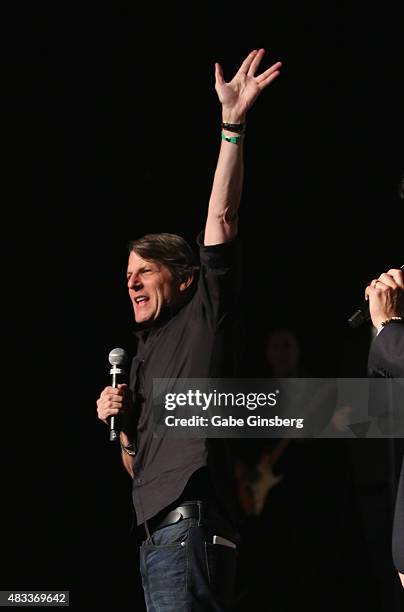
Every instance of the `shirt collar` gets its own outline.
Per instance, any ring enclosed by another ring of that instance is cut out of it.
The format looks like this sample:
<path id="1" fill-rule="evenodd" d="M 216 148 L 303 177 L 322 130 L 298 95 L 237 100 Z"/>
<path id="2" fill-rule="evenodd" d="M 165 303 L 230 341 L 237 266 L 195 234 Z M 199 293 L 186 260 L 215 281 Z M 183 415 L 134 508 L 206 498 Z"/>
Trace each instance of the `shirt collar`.
<path id="1" fill-rule="evenodd" d="M 163 327 L 172 320 L 185 304 L 175 305 L 168 305 L 163 308 L 158 318 L 150 324 L 146 323 L 135 324 L 133 332 L 136 337 L 141 341 L 145 342 L 150 335 L 154 335 L 155 332 Z"/>

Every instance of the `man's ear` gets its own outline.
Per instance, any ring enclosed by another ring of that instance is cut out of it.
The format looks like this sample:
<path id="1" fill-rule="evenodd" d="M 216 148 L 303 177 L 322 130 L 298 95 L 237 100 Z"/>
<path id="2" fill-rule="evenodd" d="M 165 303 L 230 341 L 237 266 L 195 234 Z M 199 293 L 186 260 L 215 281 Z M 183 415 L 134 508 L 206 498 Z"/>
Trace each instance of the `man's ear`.
<path id="1" fill-rule="evenodd" d="M 179 286 L 179 291 L 182 292 L 186 291 L 192 283 L 195 276 L 191 275 L 187 277 L 185 281 L 182 281 L 180 285 Z"/>

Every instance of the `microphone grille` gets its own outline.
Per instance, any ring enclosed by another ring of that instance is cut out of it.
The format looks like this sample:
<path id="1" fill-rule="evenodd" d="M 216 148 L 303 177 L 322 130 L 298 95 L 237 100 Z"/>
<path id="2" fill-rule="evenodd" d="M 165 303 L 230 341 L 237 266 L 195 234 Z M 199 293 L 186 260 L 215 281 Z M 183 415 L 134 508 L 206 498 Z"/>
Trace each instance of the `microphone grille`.
<path id="1" fill-rule="evenodd" d="M 114 348 L 114 349 L 110 351 L 108 358 L 110 364 L 113 365 L 118 366 L 122 366 L 126 363 L 127 359 L 127 356 L 125 351 L 121 348 Z"/>

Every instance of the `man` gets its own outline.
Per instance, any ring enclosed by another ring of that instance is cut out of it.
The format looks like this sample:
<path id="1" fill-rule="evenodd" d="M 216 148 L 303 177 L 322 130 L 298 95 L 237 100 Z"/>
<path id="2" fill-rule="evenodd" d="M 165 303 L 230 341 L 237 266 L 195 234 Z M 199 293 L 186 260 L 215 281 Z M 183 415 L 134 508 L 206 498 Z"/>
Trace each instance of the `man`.
<path id="1" fill-rule="evenodd" d="M 133 479 L 133 501 L 140 531 L 143 535 L 140 558 L 142 579 L 147 609 L 181 612 L 186 610 L 223 611 L 231 600 L 236 568 L 236 537 L 232 507 L 231 474 L 227 471 L 224 441 L 201 439 L 176 440 L 154 434 L 152 408 L 153 378 L 200 378 L 232 376 L 234 372 L 234 356 L 237 343 L 237 309 L 240 279 L 237 233 L 238 215 L 243 179 L 243 139 L 247 112 L 263 89 L 279 75 L 281 63 L 276 63 L 260 74 L 255 75 L 265 51 L 259 48 L 248 55 L 231 81 L 225 82 L 221 66 L 215 65 L 216 91 L 222 106 L 222 141 L 209 204 L 205 231 L 199 236 L 200 266 L 197 280 L 192 250 L 182 238 L 169 234 L 148 235 L 131 243 L 128 267 L 128 288 L 136 322 L 139 326 L 137 354 L 132 364 L 129 387 L 105 388 L 97 402 L 99 418 L 106 422 L 111 415 L 122 415 L 124 425 L 120 434 L 123 464 Z"/>
<path id="2" fill-rule="evenodd" d="M 402 269 L 391 269 L 372 281 L 366 289 L 365 294 L 369 302 L 369 308 L 372 322 L 377 330 L 377 334 L 371 345 L 368 364 L 370 376 L 404 378 L 404 273 Z M 396 503 L 393 531 L 393 560 L 403 586 L 404 586 L 404 462 L 403 460 Z"/>

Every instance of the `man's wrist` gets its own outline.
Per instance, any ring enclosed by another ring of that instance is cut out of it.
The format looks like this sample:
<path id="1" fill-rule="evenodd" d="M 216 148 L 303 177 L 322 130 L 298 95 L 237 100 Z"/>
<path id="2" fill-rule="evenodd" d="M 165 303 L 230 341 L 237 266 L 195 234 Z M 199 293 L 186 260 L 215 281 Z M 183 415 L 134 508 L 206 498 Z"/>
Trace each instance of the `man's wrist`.
<path id="1" fill-rule="evenodd" d="M 397 316 L 393 316 L 381 322 L 381 327 L 383 328 L 385 327 L 389 324 L 395 322 L 403 324 L 404 322 L 404 317 L 399 315 L 395 315 Z"/>
<path id="2" fill-rule="evenodd" d="M 240 134 L 236 135 L 232 132 L 230 132 L 223 130 L 221 134 L 222 141 L 223 140 L 237 145 L 242 142 L 244 138 L 244 134 Z"/>
<path id="3" fill-rule="evenodd" d="M 225 123 L 238 124 L 245 123 L 246 119 L 246 115 L 245 114 L 233 113 L 231 111 L 227 111 L 223 110 L 222 115 L 222 122 Z"/>
<path id="4" fill-rule="evenodd" d="M 125 431 L 121 430 L 120 433 L 120 443 L 124 446 L 132 446 L 133 443 L 130 437 Z"/>
<path id="5" fill-rule="evenodd" d="M 135 456 L 136 454 L 136 450 L 133 444 L 131 443 L 124 445 L 121 439 L 120 442 L 121 450 L 126 454 L 130 456 Z"/>
<path id="6" fill-rule="evenodd" d="M 393 316 L 384 320 L 380 321 L 379 320 L 376 326 L 375 324 L 377 331 L 377 335 L 387 326 L 391 323 L 395 322 L 403 324 L 404 322 L 404 317 L 399 315 L 395 316 Z"/>
<path id="7" fill-rule="evenodd" d="M 246 129 L 246 124 L 245 122 L 241 123 L 230 123 L 222 122 L 221 126 L 223 130 L 229 131 L 233 133 L 235 133 L 239 135 L 245 133 Z"/>

